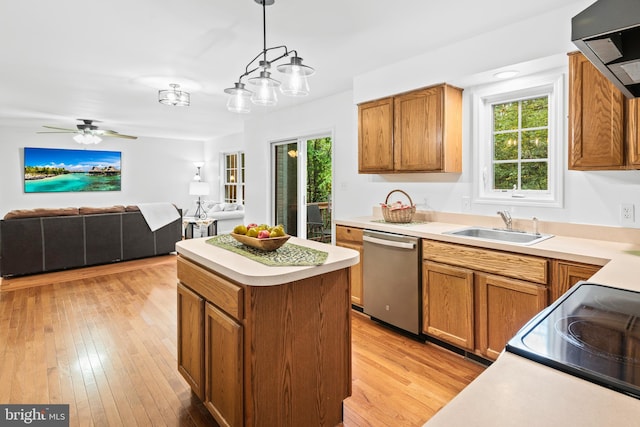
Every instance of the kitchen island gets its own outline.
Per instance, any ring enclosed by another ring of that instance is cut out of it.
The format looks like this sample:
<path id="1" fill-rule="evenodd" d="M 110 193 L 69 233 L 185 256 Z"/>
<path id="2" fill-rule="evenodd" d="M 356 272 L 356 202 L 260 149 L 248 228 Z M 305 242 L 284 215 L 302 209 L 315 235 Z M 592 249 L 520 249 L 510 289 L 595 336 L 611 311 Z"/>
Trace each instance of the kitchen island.
<path id="1" fill-rule="evenodd" d="M 334 426 L 342 422 L 342 401 L 351 394 L 351 315 L 349 269 L 360 261 L 356 251 L 292 237 L 287 243 L 326 252 L 328 257 L 322 264 L 314 266 L 268 266 L 237 253 L 207 243 L 207 238 L 187 240 L 177 243 L 178 305 L 178 369 L 207 408 L 221 426 L 297 426 L 301 425 Z"/>

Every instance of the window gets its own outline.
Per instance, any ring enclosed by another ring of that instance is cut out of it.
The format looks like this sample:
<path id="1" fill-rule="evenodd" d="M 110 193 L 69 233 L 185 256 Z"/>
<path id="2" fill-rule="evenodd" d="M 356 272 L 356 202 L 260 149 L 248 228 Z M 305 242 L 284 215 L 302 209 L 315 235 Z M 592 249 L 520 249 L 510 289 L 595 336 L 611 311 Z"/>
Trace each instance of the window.
<path id="1" fill-rule="evenodd" d="M 474 192 L 475 202 L 519 205 L 560 207 L 562 203 L 562 109 L 563 103 L 562 76 L 557 74 L 513 81 L 478 89 L 473 95 L 475 112 L 474 137 L 478 173 Z"/>
<path id="2" fill-rule="evenodd" d="M 234 153 L 225 153 L 223 156 L 223 161 L 224 165 L 223 170 L 223 176 L 222 180 L 223 186 L 224 202 L 229 203 L 237 203 L 244 204 L 245 196 L 245 161 L 244 152 L 238 152 Z"/>

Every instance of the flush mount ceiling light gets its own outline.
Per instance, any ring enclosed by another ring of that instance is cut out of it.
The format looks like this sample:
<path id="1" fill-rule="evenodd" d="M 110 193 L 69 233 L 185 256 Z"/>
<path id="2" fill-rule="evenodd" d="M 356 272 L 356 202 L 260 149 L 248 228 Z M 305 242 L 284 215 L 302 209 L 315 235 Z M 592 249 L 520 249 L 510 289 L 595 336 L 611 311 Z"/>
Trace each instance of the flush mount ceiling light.
<path id="1" fill-rule="evenodd" d="M 280 89 L 281 93 L 288 96 L 306 96 L 309 92 L 307 77 L 315 73 L 315 69 L 302 64 L 302 59 L 295 50 L 290 50 L 284 45 L 266 48 L 266 6 L 274 4 L 275 0 L 253 0 L 262 6 L 263 12 L 263 50 L 248 63 L 244 72 L 234 84 L 234 87 L 223 90 L 229 95 L 227 103 L 227 110 L 238 113 L 249 113 L 251 104 L 267 106 L 273 106 L 277 104 L 276 88 Z M 271 65 L 285 57 L 290 58 L 290 62 L 282 64 L 276 67 L 279 72 L 283 74 L 283 82 L 273 79 L 270 72 Z M 247 79 L 248 83 L 255 87 L 254 91 L 246 89 L 242 79 L 252 74 L 259 71 L 258 75 Z M 279 56 L 269 59 L 267 53 L 279 53 Z"/>
<path id="2" fill-rule="evenodd" d="M 180 90 L 180 85 L 172 83 L 168 85 L 172 88 L 168 90 L 158 90 L 158 100 L 161 104 L 173 106 L 190 106 L 190 93 Z"/>

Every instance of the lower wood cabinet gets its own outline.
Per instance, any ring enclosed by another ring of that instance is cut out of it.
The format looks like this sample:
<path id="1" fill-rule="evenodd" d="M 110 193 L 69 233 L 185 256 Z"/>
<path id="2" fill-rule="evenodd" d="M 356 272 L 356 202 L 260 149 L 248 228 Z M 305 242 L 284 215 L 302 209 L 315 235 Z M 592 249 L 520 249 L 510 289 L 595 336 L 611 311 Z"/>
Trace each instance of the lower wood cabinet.
<path id="1" fill-rule="evenodd" d="M 597 272 L 602 267 L 600 266 L 560 260 L 554 260 L 552 263 L 552 280 L 550 288 L 551 292 L 550 299 L 550 304 L 556 300 L 574 285 L 582 280 L 587 280 Z"/>
<path id="2" fill-rule="evenodd" d="M 202 400 L 204 397 L 204 361 L 203 357 L 204 309 L 204 299 L 200 296 L 183 285 L 179 283 L 177 287 L 177 309 L 178 329 L 177 336 L 179 344 L 177 350 L 178 370 L 189 384 L 193 392 Z"/>
<path id="3" fill-rule="evenodd" d="M 507 343 L 527 321 L 548 305 L 547 288 L 548 260 L 544 258 L 435 241 L 423 240 L 423 332 L 441 340 L 489 359 L 496 359 Z"/>
<path id="4" fill-rule="evenodd" d="M 514 279 L 480 273 L 475 273 L 476 315 L 476 349 L 481 355 L 491 359 L 496 359 L 502 351 L 507 343 L 525 323 L 547 306 L 547 287 L 545 286 Z"/>
<path id="5" fill-rule="evenodd" d="M 343 226 L 336 226 L 336 245 L 339 246 L 355 250 L 359 252 L 360 259 L 359 263 L 351 267 L 350 271 L 351 303 L 362 307 L 364 304 L 363 279 L 363 272 L 362 268 L 364 256 L 363 245 L 363 229 Z"/>
<path id="6" fill-rule="evenodd" d="M 467 269 L 425 261 L 423 265 L 423 332 L 460 347 L 470 350 L 474 350 L 474 312 L 473 271 Z"/>
<path id="7" fill-rule="evenodd" d="M 217 420 L 225 425 L 238 426 L 243 424 L 243 341 L 242 326 L 212 304 L 207 303 L 205 314 L 205 368 L 206 382 L 204 404 Z"/>

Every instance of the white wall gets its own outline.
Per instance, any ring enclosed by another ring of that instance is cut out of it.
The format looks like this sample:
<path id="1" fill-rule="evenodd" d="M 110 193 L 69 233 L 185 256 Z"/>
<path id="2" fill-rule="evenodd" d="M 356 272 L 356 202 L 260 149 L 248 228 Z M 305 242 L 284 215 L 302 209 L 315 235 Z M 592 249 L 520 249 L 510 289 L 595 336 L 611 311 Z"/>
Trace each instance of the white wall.
<path id="1" fill-rule="evenodd" d="M 169 140 L 165 139 L 141 138 L 130 140 L 114 138 L 104 138 L 102 142 L 87 149 L 94 150 L 120 151 L 122 155 L 122 191 L 112 192 L 23 193 L 23 147 L 78 149 L 83 147 L 72 140 L 72 135 L 64 134 L 35 134 L 36 130 L 28 128 L 0 128 L 0 217 L 11 210 L 41 207 L 67 207 L 124 205 L 149 202 L 171 202 L 182 208 L 188 206 L 192 198 L 188 193 L 189 182 L 196 172 L 192 162 L 203 159 L 203 142 Z"/>
<path id="2" fill-rule="evenodd" d="M 566 53 L 577 49 L 570 41 L 570 22 L 572 17 L 594 1 L 580 0 L 564 6 L 557 10 L 469 39 L 363 75 L 354 78 L 354 90 L 282 111 L 253 116 L 246 122 L 243 145 L 246 152 L 247 172 L 247 219 L 258 222 L 270 221 L 270 142 L 331 130 L 334 138 L 334 212 L 336 219 L 370 214 L 372 207 L 383 201 L 388 193 L 397 188 L 407 191 L 419 208 L 462 213 L 462 196 L 472 196 L 473 160 L 469 94 L 473 86 L 486 82 L 493 70 L 531 61 L 539 67 L 557 68 L 558 64 L 566 68 Z M 463 174 L 427 174 L 361 175 L 357 174 L 357 103 L 445 81 L 466 88 L 464 112 Z M 529 218 L 535 215 L 542 220 L 565 221 L 590 224 L 619 225 L 619 203 L 633 202 L 640 210 L 640 171 L 588 172 L 568 171 L 564 158 L 565 187 L 563 208 L 512 208 L 514 217 Z M 511 207 L 473 204 L 469 213 L 495 215 L 496 210 Z M 236 135 L 231 138 L 215 141 L 209 147 L 209 155 L 239 139 Z M 567 145 L 565 128 L 564 151 Z"/>

